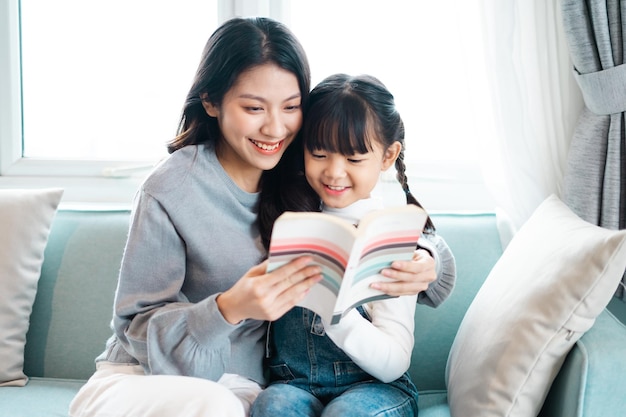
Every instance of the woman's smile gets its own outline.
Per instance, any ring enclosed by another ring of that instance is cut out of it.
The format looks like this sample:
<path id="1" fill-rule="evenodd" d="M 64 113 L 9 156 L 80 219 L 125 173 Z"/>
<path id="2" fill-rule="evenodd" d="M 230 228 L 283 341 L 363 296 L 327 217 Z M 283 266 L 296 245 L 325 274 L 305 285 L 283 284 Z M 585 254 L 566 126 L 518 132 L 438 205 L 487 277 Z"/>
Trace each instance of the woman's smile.
<path id="1" fill-rule="evenodd" d="M 283 145 L 284 140 L 279 141 L 274 143 L 264 142 L 252 139 L 249 139 L 250 142 L 255 145 L 256 148 L 263 153 L 268 154 L 272 154 L 280 151 Z"/>

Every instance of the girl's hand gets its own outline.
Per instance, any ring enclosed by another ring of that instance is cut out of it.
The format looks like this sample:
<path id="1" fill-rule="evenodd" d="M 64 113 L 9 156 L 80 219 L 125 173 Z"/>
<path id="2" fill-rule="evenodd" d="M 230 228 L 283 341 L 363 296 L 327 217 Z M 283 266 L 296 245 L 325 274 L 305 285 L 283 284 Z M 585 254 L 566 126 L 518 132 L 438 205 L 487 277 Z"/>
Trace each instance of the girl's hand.
<path id="1" fill-rule="evenodd" d="M 304 298 L 310 288 L 322 279 L 320 266 L 309 265 L 313 259 L 308 256 L 303 256 L 269 273 L 266 272 L 268 264 L 267 260 L 260 264 L 253 267 L 228 290 L 218 296 L 216 301 L 219 309 L 224 317 L 229 323 L 234 324 L 246 319 L 275 320 L 282 316 Z"/>
<path id="2" fill-rule="evenodd" d="M 412 261 L 397 261 L 393 262 L 391 268 L 381 270 L 382 275 L 394 279 L 394 282 L 380 282 L 372 283 L 371 287 L 379 290 L 393 296 L 414 295 L 426 290 L 431 282 L 436 280 L 435 262 L 429 252 L 423 249 L 416 250 Z"/>

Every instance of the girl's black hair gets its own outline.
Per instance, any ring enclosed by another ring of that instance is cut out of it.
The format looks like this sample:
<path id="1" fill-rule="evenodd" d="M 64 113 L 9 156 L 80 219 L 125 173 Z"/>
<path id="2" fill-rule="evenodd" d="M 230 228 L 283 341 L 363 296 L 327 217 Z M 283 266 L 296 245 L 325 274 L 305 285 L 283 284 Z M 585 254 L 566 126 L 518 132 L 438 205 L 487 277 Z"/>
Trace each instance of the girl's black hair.
<path id="1" fill-rule="evenodd" d="M 264 244 L 268 247 L 274 220 L 285 211 L 320 211 L 320 198 L 308 184 L 304 175 L 304 166 L 303 157 L 305 148 L 311 152 L 322 150 L 350 156 L 356 153 L 365 153 L 373 150 L 372 141 L 379 141 L 385 151 L 396 141 L 402 144 L 402 149 L 395 163 L 396 177 L 405 193 L 407 204 L 413 204 L 422 207 L 410 191 L 404 162 L 405 136 L 404 124 L 395 106 L 394 97 L 378 79 L 370 75 L 351 76 L 344 74 L 335 74 L 323 80 L 311 92 L 302 127 L 296 140 L 288 149 L 274 171 L 272 179 L 278 184 L 271 193 L 262 190 L 259 214 L 259 223 Z M 425 227 L 426 234 L 436 231 L 433 222 L 429 217 Z"/>

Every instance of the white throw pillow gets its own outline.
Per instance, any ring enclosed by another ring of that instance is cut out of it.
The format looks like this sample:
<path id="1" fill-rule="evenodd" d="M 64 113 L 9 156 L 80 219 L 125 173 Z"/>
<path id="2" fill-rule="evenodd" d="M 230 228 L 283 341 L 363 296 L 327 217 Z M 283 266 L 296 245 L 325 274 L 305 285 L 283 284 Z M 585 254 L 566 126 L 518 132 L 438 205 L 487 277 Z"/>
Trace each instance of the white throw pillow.
<path id="1" fill-rule="evenodd" d="M 31 313 L 51 224 L 64 190 L 56 189 L 28 190 L 13 190 L 5 189 L 0 191 L 0 372 L 0 386 L 24 386 L 28 380 L 23 371 L 25 342 Z"/>
<path id="2" fill-rule="evenodd" d="M 592 325 L 613 296 L 626 267 L 626 230 L 616 231 L 601 228 L 580 219 L 554 195 L 545 200 L 516 234 L 492 270 L 467 311 L 451 348 L 446 373 L 450 409 L 452 417 L 535 416 L 539 413 L 549 389 L 571 347 Z M 476 256 L 480 256 L 480 248 L 476 248 Z"/>

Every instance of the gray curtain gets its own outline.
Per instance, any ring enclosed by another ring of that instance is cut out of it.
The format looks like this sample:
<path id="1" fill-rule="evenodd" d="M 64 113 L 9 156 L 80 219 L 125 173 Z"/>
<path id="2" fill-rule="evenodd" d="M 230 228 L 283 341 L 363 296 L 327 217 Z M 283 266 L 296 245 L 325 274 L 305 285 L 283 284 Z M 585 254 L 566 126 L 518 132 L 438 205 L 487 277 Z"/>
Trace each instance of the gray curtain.
<path id="1" fill-rule="evenodd" d="M 626 229 L 626 149 L 625 136 L 626 86 L 626 65 L 624 65 L 626 12 L 626 1 L 614 0 L 561 0 L 563 22 L 575 76 L 583 95 L 585 105 L 572 138 L 567 168 L 564 179 L 563 200 L 575 213 L 588 222 L 612 229 Z M 624 287 L 626 274 L 614 295 L 626 302 Z"/>

